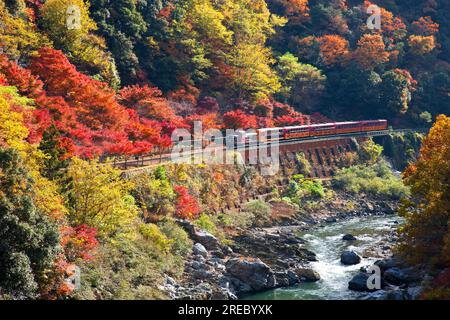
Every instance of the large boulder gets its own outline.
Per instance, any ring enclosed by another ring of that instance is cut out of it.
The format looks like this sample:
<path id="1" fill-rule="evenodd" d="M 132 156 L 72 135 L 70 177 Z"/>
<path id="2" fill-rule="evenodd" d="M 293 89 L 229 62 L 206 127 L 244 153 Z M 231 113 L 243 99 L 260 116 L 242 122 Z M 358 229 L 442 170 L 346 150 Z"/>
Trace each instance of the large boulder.
<path id="1" fill-rule="evenodd" d="M 407 283 L 409 279 L 408 278 L 408 273 L 403 270 L 396 267 L 388 269 L 384 272 L 384 280 L 389 283 L 395 285 L 401 285 Z"/>
<path id="2" fill-rule="evenodd" d="M 251 287 L 253 290 L 258 291 L 275 287 L 276 283 L 274 273 L 271 268 L 264 263 L 260 259 L 252 260 L 248 260 L 240 258 L 232 258 L 226 262 L 226 268 L 227 272 L 244 283 Z"/>
<path id="3" fill-rule="evenodd" d="M 200 229 L 188 221 L 186 220 L 177 220 L 178 223 L 186 230 L 189 235 L 191 239 L 203 245 L 207 250 L 212 251 L 218 251 L 222 252 L 222 248 L 220 242 L 216 237 L 209 233 L 205 231 Z"/>
<path id="4" fill-rule="evenodd" d="M 315 282 L 319 280 L 320 280 L 320 274 L 317 272 L 311 269 L 305 268 L 299 268 L 294 271 L 296 274 L 300 281 L 309 282 Z"/>
<path id="5" fill-rule="evenodd" d="M 193 253 L 196 255 L 201 255 L 199 256 L 207 257 L 208 253 L 205 247 L 200 243 L 195 243 L 195 245 L 193 247 Z"/>
<path id="6" fill-rule="evenodd" d="M 383 272 L 388 269 L 397 266 L 399 262 L 396 259 L 392 258 L 387 258 L 389 259 L 378 260 L 373 264 L 377 266 L 378 266 L 382 272 Z"/>
<path id="7" fill-rule="evenodd" d="M 417 300 L 420 299 L 423 289 L 423 288 L 419 286 L 414 286 L 416 287 L 409 287 L 407 290 L 407 294 L 409 299 L 413 300 Z"/>
<path id="8" fill-rule="evenodd" d="M 395 289 L 393 290 L 387 291 L 386 298 L 386 300 L 408 300 L 408 296 L 407 294 L 404 290 L 400 289 Z"/>
<path id="9" fill-rule="evenodd" d="M 352 251 L 344 251 L 341 255 L 341 263 L 343 263 L 345 265 L 354 265 L 360 263 L 361 259 L 361 258 L 356 252 Z"/>
<path id="10" fill-rule="evenodd" d="M 350 234 L 345 234 L 347 235 L 344 235 L 342 239 L 346 241 L 354 241 L 356 240 L 356 236 L 355 238 L 354 236 Z"/>
<path id="11" fill-rule="evenodd" d="M 368 280 L 371 274 L 360 272 L 354 276 L 349 282 L 347 287 L 351 290 L 358 291 L 373 291 L 368 288 L 367 283 Z"/>

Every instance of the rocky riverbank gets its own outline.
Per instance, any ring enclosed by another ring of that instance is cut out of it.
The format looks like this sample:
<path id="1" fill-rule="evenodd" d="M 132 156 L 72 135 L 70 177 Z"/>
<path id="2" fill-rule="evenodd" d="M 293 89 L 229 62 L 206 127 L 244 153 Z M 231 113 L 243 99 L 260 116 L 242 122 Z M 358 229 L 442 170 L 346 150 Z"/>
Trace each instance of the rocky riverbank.
<path id="1" fill-rule="evenodd" d="M 420 298 L 423 288 L 432 282 L 433 278 L 422 269 L 409 266 L 399 259 L 392 257 L 376 261 L 373 266 L 363 267 L 358 274 L 353 277 L 349 283 L 349 289 L 359 291 L 368 292 L 360 299 L 367 300 L 415 300 Z M 381 274 L 378 288 L 369 288 L 367 284 L 374 284 L 377 282 L 369 278 L 374 275 L 374 270 L 378 270 Z"/>
<path id="2" fill-rule="evenodd" d="M 351 218 L 375 215 L 390 215 L 395 213 L 395 202 L 352 197 L 344 194 L 338 194 L 332 203 L 322 204 L 319 209 L 288 212 L 284 206 L 275 202 L 272 206 L 272 218 L 270 224 L 263 227 L 238 230 L 234 230 L 231 246 L 224 245 L 214 236 L 185 221 L 179 221 L 194 242 L 192 254 L 185 263 L 185 270 L 181 279 L 175 280 L 168 276 L 162 288 L 171 299 L 236 299 L 244 295 L 275 288 L 292 286 L 300 282 L 312 282 L 320 280 L 320 274 L 310 267 L 310 262 L 317 260 L 316 254 L 305 247 L 306 241 L 299 236 L 301 232 Z M 383 259 L 391 256 L 391 248 L 396 239 L 396 234 L 394 230 L 387 238 L 364 251 L 363 255 Z M 387 270 L 388 279 L 383 272 L 383 293 L 370 293 L 366 299 L 386 297 L 392 297 L 390 291 L 396 290 L 389 281 L 390 277 L 397 269 Z M 354 280 L 359 282 L 368 274 L 362 273 Z M 417 297 L 413 293 L 411 288 L 409 297 Z M 357 288 L 352 284 L 352 289 L 363 290 L 365 288 Z M 404 286 L 398 289 L 408 292 Z M 278 214 L 282 211 L 283 215 Z"/>

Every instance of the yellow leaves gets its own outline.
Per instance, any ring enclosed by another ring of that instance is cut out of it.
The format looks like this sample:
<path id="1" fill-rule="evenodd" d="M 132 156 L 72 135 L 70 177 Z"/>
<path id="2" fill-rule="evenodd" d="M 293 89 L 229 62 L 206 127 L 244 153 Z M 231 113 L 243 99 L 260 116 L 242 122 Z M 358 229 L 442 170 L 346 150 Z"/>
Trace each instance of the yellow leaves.
<path id="1" fill-rule="evenodd" d="M 408 42 L 410 49 L 413 54 L 422 56 L 431 53 L 434 49 L 436 47 L 435 38 L 434 36 L 427 36 L 411 35 L 409 38 Z"/>
<path id="2" fill-rule="evenodd" d="M 69 49 L 69 50 L 83 41 L 85 36 L 92 30 L 98 29 L 97 28 L 94 22 L 89 16 L 89 3 L 82 0 L 47 0 L 44 4 L 41 10 L 43 23 L 51 39 L 57 44 L 59 44 Z"/>
<path id="3" fill-rule="evenodd" d="M 230 64 L 234 67 L 234 75 L 233 80 L 235 89 L 240 97 L 244 93 L 250 93 L 252 98 L 256 101 L 265 99 L 273 93 L 277 92 L 281 87 L 278 77 L 271 67 L 274 62 L 270 49 L 258 44 L 238 44 L 234 50 L 233 55 L 230 60 Z"/>
<path id="4" fill-rule="evenodd" d="M 32 100 L 19 96 L 15 88 L 0 86 L 0 147 L 2 145 L 16 149 L 24 160 L 30 175 L 33 179 L 35 183 L 35 202 L 38 208 L 51 217 L 55 219 L 60 219 L 68 212 L 64 206 L 62 198 L 59 194 L 57 186 L 54 182 L 48 180 L 40 175 L 39 168 L 44 156 L 35 146 L 28 144 L 25 140 L 28 135 L 28 131 L 23 122 L 23 117 L 21 113 L 13 110 L 13 107 L 24 110 L 31 108 Z"/>
<path id="5" fill-rule="evenodd" d="M 16 149 L 21 152 L 25 151 L 26 146 L 24 141 L 28 135 L 28 131 L 23 122 L 23 114 L 13 110 L 13 105 L 27 108 L 30 100 L 19 96 L 15 88 L 11 87 L 0 86 L 0 145 L 3 144 Z"/>
<path id="6" fill-rule="evenodd" d="M 158 226 L 152 223 L 148 224 L 140 223 L 139 230 L 145 239 L 150 241 L 159 252 L 169 253 L 171 248 L 174 241 L 173 239 L 169 239 L 158 227 Z"/>
<path id="7" fill-rule="evenodd" d="M 210 0 L 193 0 L 193 3 L 191 7 L 191 15 L 188 19 L 195 31 L 201 33 L 204 38 L 213 41 L 217 39 L 228 45 L 232 45 L 232 38 L 233 32 L 229 30 L 225 27 L 223 23 L 225 18 L 223 14 L 218 10 L 214 8 Z"/>
<path id="8" fill-rule="evenodd" d="M 18 59 L 19 57 L 28 55 L 43 46 L 49 46 L 49 40 L 44 36 L 37 32 L 32 22 L 22 16 L 15 16 L 10 13 L 5 6 L 4 1 L 0 1 L 0 47 L 2 52 L 12 59 Z"/>
<path id="9" fill-rule="evenodd" d="M 90 226 L 97 228 L 100 236 L 105 238 L 110 237 L 119 237 L 131 235 L 133 232 L 133 226 L 139 213 L 133 197 L 128 194 L 133 185 L 130 181 L 125 180 L 120 178 L 120 171 L 115 169 L 108 165 L 99 165 L 97 161 L 88 162 L 75 157 L 68 169 L 67 176 L 71 181 L 71 189 L 69 194 L 72 204 L 71 219 L 74 224 L 81 224 L 85 223 Z"/>

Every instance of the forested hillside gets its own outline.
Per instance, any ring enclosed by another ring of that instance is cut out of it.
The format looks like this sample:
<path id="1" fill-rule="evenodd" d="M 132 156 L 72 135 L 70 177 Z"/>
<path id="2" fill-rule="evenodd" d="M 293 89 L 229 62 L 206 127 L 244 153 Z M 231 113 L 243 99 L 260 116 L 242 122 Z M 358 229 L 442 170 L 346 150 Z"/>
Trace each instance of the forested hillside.
<path id="1" fill-rule="evenodd" d="M 385 119 L 394 127 L 429 127 L 438 114 L 450 114 L 450 0 L 383 0 L 377 1 L 331 0 L 0 0 L 0 298 L 92 299 L 139 298 L 167 298 L 157 287 L 164 274 L 179 275 L 183 268 L 183 259 L 192 249 L 191 239 L 172 218 L 195 219 L 202 226 L 211 226 L 208 214 L 239 199 L 238 193 L 245 188 L 257 190 L 277 185 L 247 171 L 198 167 L 196 172 L 182 167 L 159 168 L 153 172 L 127 180 L 122 178 L 119 170 L 101 162 L 108 158 L 167 152 L 171 146 L 171 133 L 178 128 L 191 129 L 195 120 L 202 121 L 203 128 L 256 128 L 306 124 L 340 120 Z M 321 185 L 307 181 L 298 175 L 294 185 L 298 203 L 305 197 L 326 197 Z M 367 27 L 367 9 L 372 3 L 381 7 L 381 28 L 372 30 Z M 74 294 L 74 285 L 66 280 L 74 274 L 74 266 L 82 266 L 86 286 Z M 423 156 L 416 170 L 410 167 L 408 182 L 415 185 L 421 171 L 428 170 Z M 247 224 L 239 216 L 226 216 L 222 222 L 225 228 L 236 223 Z M 448 118 L 440 117 L 442 123 L 434 130 L 448 130 Z M 414 218 L 408 228 L 408 235 L 414 235 Z M 389 179 L 395 180 L 383 164 L 381 168 Z M 448 235 L 438 239 L 448 247 Z M 406 194 L 401 185 L 399 194 Z"/>

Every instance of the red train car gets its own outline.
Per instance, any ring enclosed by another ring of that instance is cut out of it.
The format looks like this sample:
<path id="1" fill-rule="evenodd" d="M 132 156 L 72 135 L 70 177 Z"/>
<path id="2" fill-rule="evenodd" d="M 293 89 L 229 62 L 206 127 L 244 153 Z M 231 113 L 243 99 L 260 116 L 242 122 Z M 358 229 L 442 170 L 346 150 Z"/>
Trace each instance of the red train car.
<path id="1" fill-rule="evenodd" d="M 320 136 L 322 136 L 351 133 L 375 131 L 387 129 L 387 120 L 369 120 L 365 121 L 356 121 L 342 122 L 318 124 L 311 125 L 293 126 L 278 128 L 263 128 L 257 130 L 259 141 L 271 141 L 279 139 L 282 140 Z"/>

